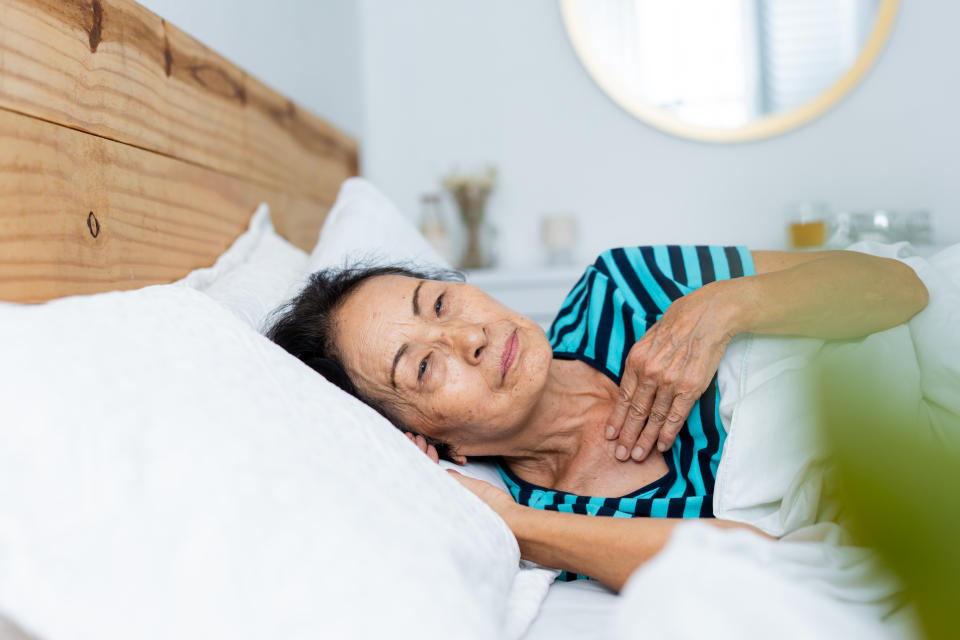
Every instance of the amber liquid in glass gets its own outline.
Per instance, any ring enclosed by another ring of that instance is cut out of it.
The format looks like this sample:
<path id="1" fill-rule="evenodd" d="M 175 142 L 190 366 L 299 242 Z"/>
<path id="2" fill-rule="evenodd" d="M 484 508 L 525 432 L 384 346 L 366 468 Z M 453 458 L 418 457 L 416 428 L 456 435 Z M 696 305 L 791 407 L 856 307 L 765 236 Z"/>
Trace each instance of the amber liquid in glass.
<path id="1" fill-rule="evenodd" d="M 809 248 L 822 246 L 826 240 L 826 223 L 823 221 L 813 221 L 809 222 L 791 223 L 789 229 L 790 243 L 793 248 Z"/>

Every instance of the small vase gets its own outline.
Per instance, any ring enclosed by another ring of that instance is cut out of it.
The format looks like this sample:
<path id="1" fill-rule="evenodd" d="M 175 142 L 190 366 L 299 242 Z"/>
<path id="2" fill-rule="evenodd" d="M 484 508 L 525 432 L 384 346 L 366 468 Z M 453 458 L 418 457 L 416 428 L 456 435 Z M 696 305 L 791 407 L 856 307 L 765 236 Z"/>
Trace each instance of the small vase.
<path id="1" fill-rule="evenodd" d="M 483 202 L 469 202 L 466 210 L 460 210 L 467 230 L 467 242 L 465 250 L 460 262 L 460 268 L 465 269 L 480 269 L 489 267 L 491 262 L 489 253 L 486 249 L 486 227 L 484 223 L 484 217 Z"/>
<path id="2" fill-rule="evenodd" d="M 491 169 L 487 174 L 479 176 L 449 176 L 444 181 L 444 185 L 455 200 L 467 232 L 466 247 L 458 266 L 463 269 L 480 269 L 492 267 L 493 262 L 492 241 L 492 231 L 485 222 L 485 205 L 494 185 L 494 173 Z"/>

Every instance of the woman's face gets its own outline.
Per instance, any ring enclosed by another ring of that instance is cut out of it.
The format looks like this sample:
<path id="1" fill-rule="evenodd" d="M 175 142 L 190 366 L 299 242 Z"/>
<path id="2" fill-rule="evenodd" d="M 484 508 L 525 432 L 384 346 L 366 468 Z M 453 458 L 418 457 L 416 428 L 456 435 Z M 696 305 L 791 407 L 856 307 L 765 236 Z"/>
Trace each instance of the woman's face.
<path id="1" fill-rule="evenodd" d="M 472 285 L 390 275 L 369 278 L 351 294 L 334 316 L 335 342 L 352 380 L 365 395 L 390 405 L 411 428 L 455 446 L 462 455 L 493 454 L 488 445 L 506 439 L 520 429 L 539 399 L 546 382 L 552 352 L 544 331 L 533 321 L 505 307 Z"/>

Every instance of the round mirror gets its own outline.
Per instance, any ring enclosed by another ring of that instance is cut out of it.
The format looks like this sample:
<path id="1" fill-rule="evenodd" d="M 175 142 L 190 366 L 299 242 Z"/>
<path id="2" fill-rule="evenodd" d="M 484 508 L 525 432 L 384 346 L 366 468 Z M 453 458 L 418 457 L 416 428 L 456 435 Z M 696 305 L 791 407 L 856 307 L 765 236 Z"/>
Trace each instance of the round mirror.
<path id="1" fill-rule="evenodd" d="M 575 50 L 589 73 L 612 99 L 635 116 L 667 132 L 694 139 L 718 142 L 751 140 L 779 134 L 811 120 L 841 99 L 873 64 L 890 31 L 899 0 L 560 0 L 564 23 Z"/>

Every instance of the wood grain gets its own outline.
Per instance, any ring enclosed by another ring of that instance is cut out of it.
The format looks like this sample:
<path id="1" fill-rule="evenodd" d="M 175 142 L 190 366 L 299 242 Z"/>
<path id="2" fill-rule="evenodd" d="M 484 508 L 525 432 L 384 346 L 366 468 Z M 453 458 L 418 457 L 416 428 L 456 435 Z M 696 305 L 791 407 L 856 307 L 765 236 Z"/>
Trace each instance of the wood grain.
<path id="1" fill-rule="evenodd" d="M 325 205 L 308 198 L 275 191 L 268 187 L 169 157 L 0 109 L 0 300 L 39 302 L 66 295 L 100 292 L 170 282 L 199 267 L 210 265 L 245 228 L 256 205 L 263 200 L 281 203 L 292 219 L 319 220 Z"/>
<path id="2" fill-rule="evenodd" d="M 149 150 L 261 184 L 277 192 L 331 204 L 342 179 L 357 173 L 357 149 L 354 140 L 273 90 L 145 8 L 129 0 L 0 0 L 0 107 Z M 276 205 L 275 217 L 282 219 L 286 213 Z M 304 247 L 304 239 L 290 239 Z"/>

